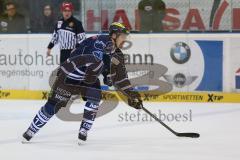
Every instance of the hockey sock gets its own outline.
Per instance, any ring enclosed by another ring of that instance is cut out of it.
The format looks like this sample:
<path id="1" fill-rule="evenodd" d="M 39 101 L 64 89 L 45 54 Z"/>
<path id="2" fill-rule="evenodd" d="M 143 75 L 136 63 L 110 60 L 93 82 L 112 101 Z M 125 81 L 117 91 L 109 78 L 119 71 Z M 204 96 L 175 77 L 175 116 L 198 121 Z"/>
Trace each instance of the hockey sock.
<path id="1" fill-rule="evenodd" d="M 45 106 L 42 107 L 34 118 L 33 121 L 28 129 L 28 132 L 32 133 L 30 134 L 32 135 L 36 134 L 50 119 L 55 113 L 54 108 L 55 110 L 55 106 L 49 103 L 46 103 Z"/>
<path id="2" fill-rule="evenodd" d="M 90 102 L 88 101 L 85 106 L 84 109 L 83 119 L 81 125 L 80 130 L 83 129 L 87 130 L 86 131 L 90 130 L 92 126 L 96 116 L 98 110 L 99 104 L 95 102 Z"/>

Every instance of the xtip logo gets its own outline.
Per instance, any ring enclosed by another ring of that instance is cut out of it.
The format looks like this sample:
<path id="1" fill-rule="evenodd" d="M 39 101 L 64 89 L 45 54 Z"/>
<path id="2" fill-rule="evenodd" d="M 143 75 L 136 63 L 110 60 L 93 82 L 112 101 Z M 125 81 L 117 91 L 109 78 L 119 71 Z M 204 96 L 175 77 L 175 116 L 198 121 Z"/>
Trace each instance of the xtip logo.
<path id="1" fill-rule="evenodd" d="M 214 102 L 223 100 L 224 97 L 222 96 L 220 96 L 212 94 L 208 94 L 208 102 Z"/>
<path id="2" fill-rule="evenodd" d="M 42 92 L 42 99 L 48 99 L 49 93 L 47 92 Z"/>
<path id="3" fill-rule="evenodd" d="M 0 98 L 6 98 L 10 96 L 10 92 L 5 92 L 0 90 Z"/>

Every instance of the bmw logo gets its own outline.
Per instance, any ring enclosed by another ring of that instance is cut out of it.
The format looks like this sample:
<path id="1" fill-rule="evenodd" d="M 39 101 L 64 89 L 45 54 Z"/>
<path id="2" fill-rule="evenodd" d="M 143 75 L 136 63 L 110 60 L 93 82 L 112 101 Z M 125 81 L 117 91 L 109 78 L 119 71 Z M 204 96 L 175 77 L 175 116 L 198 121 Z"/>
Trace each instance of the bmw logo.
<path id="1" fill-rule="evenodd" d="M 170 54 L 173 61 L 178 64 L 183 64 L 185 63 L 190 59 L 191 53 L 190 47 L 185 43 L 183 42 L 179 42 L 175 44 L 174 45 L 171 49 L 171 50 Z"/>

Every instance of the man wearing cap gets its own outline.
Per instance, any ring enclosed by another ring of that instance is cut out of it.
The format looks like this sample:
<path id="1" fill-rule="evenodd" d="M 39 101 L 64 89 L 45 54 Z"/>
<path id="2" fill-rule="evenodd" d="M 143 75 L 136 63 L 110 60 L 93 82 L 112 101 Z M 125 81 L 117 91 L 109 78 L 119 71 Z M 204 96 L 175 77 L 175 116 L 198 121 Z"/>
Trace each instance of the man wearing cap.
<path id="1" fill-rule="evenodd" d="M 62 64 L 70 55 L 73 49 L 75 49 L 86 37 L 81 21 L 77 20 L 73 15 L 73 12 L 74 8 L 72 3 L 68 2 L 63 2 L 61 6 L 62 17 L 57 23 L 55 27 L 53 35 L 51 41 L 48 46 L 47 55 L 48 56 L 52 55 L 51 54 L 51 49 L 56 45 L 54 44 L 59 44 L 60 48 L 60 64 Z"/>

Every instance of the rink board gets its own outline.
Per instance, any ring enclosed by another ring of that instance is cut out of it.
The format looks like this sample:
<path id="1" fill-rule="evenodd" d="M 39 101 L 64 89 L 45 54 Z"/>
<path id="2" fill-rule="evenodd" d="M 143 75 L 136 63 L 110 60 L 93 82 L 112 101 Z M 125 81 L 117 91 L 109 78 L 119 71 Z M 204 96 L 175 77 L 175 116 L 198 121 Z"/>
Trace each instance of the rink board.
<path id="1" fill-rule="evenodd" d="M 240 34 L 190 34 L 132 34 L 128 45 L 123 50 L 124 54 L 127 55 L 127 60 L 128 64 L 145 64 L 153 63 L 153 65 L 146 65 L 143 71 L 149 71 L 149 78 L 144 85 L 148 87 L 147 91 L 151 92 L 151 86 L 156 85 L 149 82 L 155 80 L 167 82 L 173 85 L 173 89 L 169 94 L 162 96 L 145 96 L 145 101 L 168 102 L 240 102 L 240 97 L 238 93 L 240 88 L 239 67 L 240 69 L 240 54 L 238 53 L 240 48 Z M 52 57 L 46 58 L 46 47 L 51 37 L 49 34 L 13 35 L 0 35 L 0 99 L 47 99 L 47 93 L 50 89 L 49 78 L 53 70 L 58 67 L 59 55 L 58 47 L 55 47 L 52 52 Z M 167 70 L 166 74 L 156 74 L 156 69 L 155 64 L 159 64 L 165 66 Z M 142 74 L 134 73 L 129 76 L 129 78 L 137 77 L 141 78 Z M 182 61 L 176 60 L 178 57 Z"/>
<path id="2" fill-rule="evenodd" d="M 148 102 L 206 102 L 213 103 L 211 102 L 218 103 L 240 103 L 240 94 L 238 93 L 232 93 L 210 92 L 173 92 L 161 95 L 163 94 L 155 92 L 148 92 L 150 91 L 141 93 L 143 101 Z M 0 90 L 0 99 L 21 99 L 26 100 L 24 99 L 31 100 L 43 100 L 47 99 L 49 91 L 43 91 L 31 90 L 33 91 L 25 90 Z M 118 99 L 119 101 L 123 101 L 117 93 L 117 92 L 112 91 L 108 92 L 103 92 L 104 97 L 103 100 L 109 100 Z"/>

